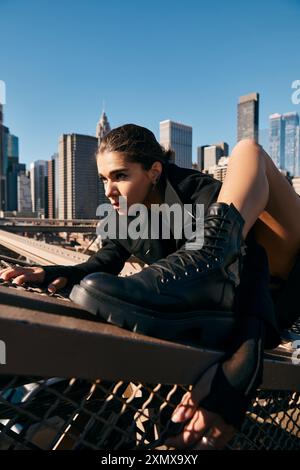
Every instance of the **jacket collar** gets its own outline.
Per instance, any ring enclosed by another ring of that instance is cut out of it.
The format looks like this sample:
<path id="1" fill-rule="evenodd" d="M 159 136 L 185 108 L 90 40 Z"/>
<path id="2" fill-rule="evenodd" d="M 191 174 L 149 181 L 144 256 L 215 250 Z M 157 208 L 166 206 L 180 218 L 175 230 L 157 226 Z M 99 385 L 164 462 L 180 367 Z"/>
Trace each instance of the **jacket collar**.
<path id="1" fill-rule="evenodd" d="M 164 202 L 168 204 L 169 206 L 175 203 L 180 204 L 183 210 L 183 203 L 179 196 L 177 191 L 176 190 L 174 184 L 173 186 L 170 180 L 169 175 L 170 168 L 168 166 L 167 170 L 166 179 L 166 183 L 164 197 Z"/>
<path id="2" fill-rule="evenodd" d="M 169 207 L 173 205 L 174 204 L 178 204 L 181 206 L 182 214 L 184 210 L 184 205 L 176 189 L 175 185 L 173 185 L 168 177 L 168 173 L 167 173 L 165 189 L 164 196 L 164 203 L 168 205 Z M 174 234 L 174 219 L 175 218 L 171 217 L 170 222 L 170 228 L 173 234 Z M 179 249 L 183 242 L 179 239 L 175 239 L 176 248 Z"/>

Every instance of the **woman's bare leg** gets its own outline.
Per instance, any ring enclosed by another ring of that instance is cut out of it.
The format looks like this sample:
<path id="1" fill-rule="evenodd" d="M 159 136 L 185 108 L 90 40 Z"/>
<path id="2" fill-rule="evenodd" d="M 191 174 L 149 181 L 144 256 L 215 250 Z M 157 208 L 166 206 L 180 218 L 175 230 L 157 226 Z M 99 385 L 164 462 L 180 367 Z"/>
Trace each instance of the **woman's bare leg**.
<path id="1" fill-rule="evenodd" d="M 229 161 L 227 173 L 218 198 L 218 202 L 233 203 L 245 220 L 243 235 L 245 237 L 253 225 L 256 239 L 266 250 L 268 256 L 271 274 L 286 279 L 292 267 L 300 247 L 300 199 L 285 177 L 278 170 L 270 157 L 261 146 L 250 139 L 243 139 L 234 147 Z"/>

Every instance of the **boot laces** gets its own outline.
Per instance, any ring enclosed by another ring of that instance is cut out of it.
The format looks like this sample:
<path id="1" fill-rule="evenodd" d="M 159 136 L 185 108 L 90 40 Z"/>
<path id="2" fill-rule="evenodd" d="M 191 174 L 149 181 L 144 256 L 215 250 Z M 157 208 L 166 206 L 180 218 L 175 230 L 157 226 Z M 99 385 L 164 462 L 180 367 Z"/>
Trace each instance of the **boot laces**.
<path id="1" fill-rule="evenodd" d="M 226 241 L 229 227 L 222 223 L 223 224 L 212 225 L 211 221 L 217 220 L 219 222 L 232 223 L 226 217 L 218 215 L 212 215 L 206 217 L 204 225 L 204 243 L 202 248 L 198 250 L 193 250 L 181 249 L 176 252 L 169 255 L 162 261 L 158 263 L 153 263 L 148 267 L 158 271 L 161 275 L 161 282 L 168 282 L 168 278 L 166 274 L 170 274 L 175 281 L 180 278 L 176 272 L 176 270 L 183 271 L 184 275 L 187 276 L 191 273 L 186 269 L 191 266 L 198 272 L 200 272 L 211 267 L 211 261 L 216 262 L 220 262 L 220 253 L 224 251 L 224 247 L 219 245 L 217 241 Z"/>

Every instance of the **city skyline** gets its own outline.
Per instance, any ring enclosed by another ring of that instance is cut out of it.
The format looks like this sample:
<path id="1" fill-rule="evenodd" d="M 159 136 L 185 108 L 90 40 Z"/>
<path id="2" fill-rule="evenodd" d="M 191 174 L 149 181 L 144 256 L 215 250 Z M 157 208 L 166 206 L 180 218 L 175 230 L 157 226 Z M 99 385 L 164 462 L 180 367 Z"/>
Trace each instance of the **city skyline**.
<path id="1" fill-rule="evenodd" d="M 298 51 L 300 6 L 295 2 L 274 0 L 271 13 L 268 2 L 253 1 L 250 10 L 234 1 L 227 2 L 215 1 L 209 5 L 191 0 L 184 9 L 179 2 L 151 2 L 151 6 L 138 4 L 132 0 L 124 5 L 119 1 L 101 5 L 93 0 L 73 4 L 68 0 L 59 6 L 46 0 L 42 8 L 36 0 L 30 0 L 24 5 L 20 1 L 0 2 L 2 36 L 8 38 L 2 54 L 0 77 L 6 84 L 5 123 L 20 140 L 20 161 L 28 164 L 33 161 L 47 159 L 56 151 L 60 135 L 68 133 L 95 135 L 95 127 L 105 99 L 105 109 L 112 128 L 129 121 L 151 128 L 159 140 L 159 122 L 168 119 L 190 125 L 193 129 L 193 161 L 196 161 L 196 148 L 208 142 L 227 141 L 231 147 L 237 142 L 236 121 L 237 97 L 256 91 L 260 93 L 260 128 L 267 128 L 270 113 L 300 112 L 300 106 L 292 102 L 292 83 L 299 78 L 299 58 Z M 51 24 L 55 24 L 55 35 L 52 29 Z M 29 23 L 35 27 L 28 28 Z"/>

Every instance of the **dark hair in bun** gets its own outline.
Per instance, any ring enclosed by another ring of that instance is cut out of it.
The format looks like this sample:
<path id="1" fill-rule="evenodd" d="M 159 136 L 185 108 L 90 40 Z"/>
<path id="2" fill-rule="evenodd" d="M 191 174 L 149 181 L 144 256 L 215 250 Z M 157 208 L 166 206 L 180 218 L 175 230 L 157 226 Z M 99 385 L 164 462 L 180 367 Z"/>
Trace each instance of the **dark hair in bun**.
<path id="1" fill-rule="evenodd" d="M 104 152 L 120 152 L 125 154 L 129 162 L 140 163 L 145 170 L 149 170 L 155 161 L 161 161 L 163 168 L 163 174 L 165 173 L 166 167 L 169 162 L 172 158 L 174 154 L 172 150 L 165 150 L 156 139 L 154 134 L 147 128 L 133 124 L 126 124 L 112 130 L 102 138 L 98 151 L 98 155 Z"/>

